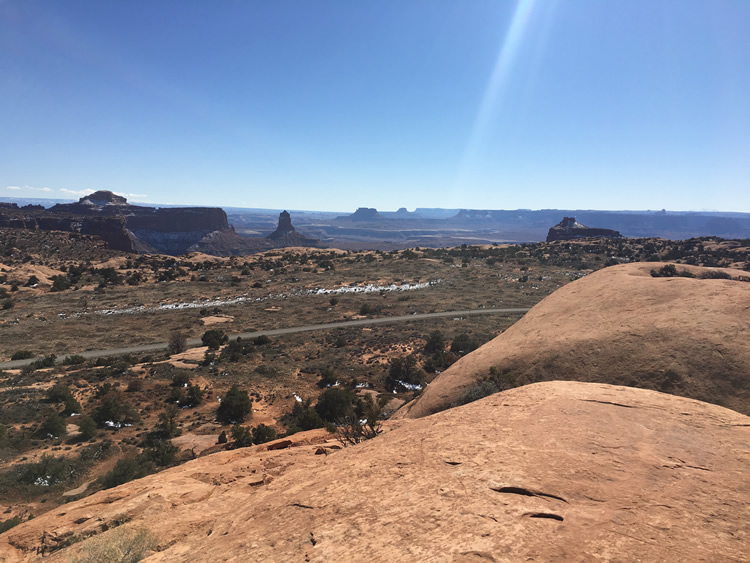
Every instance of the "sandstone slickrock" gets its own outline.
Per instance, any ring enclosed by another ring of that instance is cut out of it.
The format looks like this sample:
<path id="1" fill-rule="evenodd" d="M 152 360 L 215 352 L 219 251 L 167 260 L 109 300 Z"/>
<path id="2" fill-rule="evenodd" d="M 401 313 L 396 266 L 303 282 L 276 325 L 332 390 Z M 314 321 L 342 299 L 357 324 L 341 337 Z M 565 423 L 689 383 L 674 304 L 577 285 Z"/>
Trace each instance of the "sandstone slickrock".
<path id="1" fill-rule="evenodd" d="M 601 384 L 570 382 L 546 382 L 510 390 L 461 407 L 417 420 L 402 420 L 381 436 L 355 447 L 315 456 L 319 444 L 266 452 L 262 446 L 209 455 L 149 477 L 64 505 L 0 535 L 0 560 L 32 560 L 43 540 L 49 548 L 71 537 L 96 533 L 118 522 L 129 528 L 146 527 L 158 538 L 158 550 L 147 561 L 521 561 L 746 561 L 750 529 L 750 418 L 722 407 L 652 391 Z M 67 561 L 85 542 L 54 553 L 50 561 Z"/>
<path id="2" fill-rule="evenodd" d="M 663 267 L 663 263 L 632 263 L 605 268 L 560 288 L 539 303 L 511 328 L 454 364 L 430 383 L 416 401 L 399 412 L 396 416 L 419 417 L 448 408 L 467 390 L 488 374 L 491 367 L 525 378 L 529 382 L 558 379 L 601 382 L 649 388 L 719 404 L 746 414 L 750 413 L 750 283 L 723 279 L 700 279 L 704 275 L 720 270 L 736 278 L 748 277 L 748 272 L 728 269 L 713 269 L 679 265 L 676 269 L 690 271 L 699 277 L 652 277 L 649 271 Z"/>
<path id="3" fill-rule="evenodd" d="M 548 242 L 563 240 L 571 240 L 596 237 L 599 238 L 621 238 L 622 236 L 618 231 L 610 229 L 596 228 L 588 227 L 576 221 L 575 217 L 564 217 L 560 223 L 550 228 L 546 240 Z"/>

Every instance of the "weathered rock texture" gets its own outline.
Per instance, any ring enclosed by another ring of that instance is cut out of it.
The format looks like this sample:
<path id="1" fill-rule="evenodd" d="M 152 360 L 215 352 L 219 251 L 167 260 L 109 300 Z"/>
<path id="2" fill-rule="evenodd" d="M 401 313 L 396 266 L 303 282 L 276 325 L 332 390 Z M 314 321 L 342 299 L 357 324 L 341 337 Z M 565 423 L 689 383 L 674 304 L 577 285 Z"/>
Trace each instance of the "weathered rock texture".
<path id="1" fill-rule="evenodd" d="M 50 549 L 73 535 L 83 537 L 123 521 L 127 527 L 145 526 L 157 536 L 160 548 L 148 561 L 573 561 L 745 561 L 750 530 L 750 418 L 717 406 L 646 390 L 571 382 L 548 382 L 519 388 L 421 420 L 405 421 L 372 441 L 325 455 L 315 455 L 316 445 L 267 452 L 263 446 L 209 455 L 161 473 L 67 504 L 0 535 L 0 560 L 32 560 L 43 541 Z M 85 542 L 55 553 L 50 561 L 68 561 Z"/>
<path id="2" fill-rule="evenodd" d="M 591 228 L 577 222 L 575 217 L 564 217 L 560 223 L 550 228 L 546 239 L 547 243 L 560 240 L 571 240 L 585 238 L 621 238 L 622 236 L 618 231 L 609 229 L 595 228 Z"/>
<path id="3" fill-rule="evenodd" d="M 602 382 L 648 388 L 719 404 L 749 414 L 750 408 L 750 283 L 740 281 L 676 277 L 654 278 L 649 270 L 662 267 L 662 263 L 635 263 L 605 268 L 563 287 L 544 299 L 508 330 L 457 362 L 431 382 L 419 398 L 400 412 L 398 416 L 421 417 L 450 407 L 494 367 L 530 382 L 559 379 Z M 712 269 L 680 265 L 677 270 L 688 270 L 699 276 Z M 725 269 L 733 277 L 747 277 L 747 272 Z"/>

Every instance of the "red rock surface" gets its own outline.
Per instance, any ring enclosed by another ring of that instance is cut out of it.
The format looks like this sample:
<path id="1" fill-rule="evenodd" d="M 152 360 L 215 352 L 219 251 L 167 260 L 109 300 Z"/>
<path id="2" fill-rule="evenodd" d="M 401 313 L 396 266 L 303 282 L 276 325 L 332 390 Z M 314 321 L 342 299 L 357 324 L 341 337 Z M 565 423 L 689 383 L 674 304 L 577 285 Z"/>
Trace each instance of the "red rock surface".
<path id="1" fill-rule="evenodd" d="M 163 472 L 66 505 L 0 535 L 0 561 L 31 560 L 43 540 L 49 547 L 71 535 L 84 536 L 121 521 L 125 527 L 147 527 L 158 539 L 158 550 L 148 561 L 635 561 L 746 561 L 750 539 L 750 418 L 727 409 L 658 392 L 593 383 L 547 382 L 522 387 L 428 417 L 402 421 L 374 440 L 325 455 L 314 455 L 320 444 L 268 452 L 258 447 L 213 454 Z M 66 561 L 86 544 L 82 542 L 52 554 L 51 561 Z"/>
<path id="2" fill-rule="evenodd" d="M 562 287 L 544 299 L 508 330 L 457 362 L 431 382 L 420 397 L 396 415 L 418 418 L 453 406 L 464 391 L 472 387 L 494 367 L 533 382 L 547 380 L 576 380 L 642 387 L 707 401 L 750 415 L 750 282 L 678 277 L 652 277 L 649 271 L 663 267 L 663 263 L 634 263 L 605 268 Z M 722 270 L 735 277 L 748 277 L 748 272 L 677 265 L 678 270 L 688 270 L 698 276 L 712 270 Z"/>

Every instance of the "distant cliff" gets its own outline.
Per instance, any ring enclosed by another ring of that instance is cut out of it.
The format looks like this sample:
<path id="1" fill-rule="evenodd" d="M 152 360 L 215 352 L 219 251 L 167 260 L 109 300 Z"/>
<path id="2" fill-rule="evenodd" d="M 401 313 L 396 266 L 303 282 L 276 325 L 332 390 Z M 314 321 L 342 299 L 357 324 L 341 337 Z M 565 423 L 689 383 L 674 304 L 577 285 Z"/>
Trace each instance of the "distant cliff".
<path id="1" fill-rule="evenodd" d="M 599 228 L 590 228 L 576 221 L 575 217 L 564 217 L 560 223 L 550 228 L 546 240 L 548 242 L 563 240 L 571 240 L 585 238 L 621 238 L 622 236 L 618 231 L 609 229 Z"/>

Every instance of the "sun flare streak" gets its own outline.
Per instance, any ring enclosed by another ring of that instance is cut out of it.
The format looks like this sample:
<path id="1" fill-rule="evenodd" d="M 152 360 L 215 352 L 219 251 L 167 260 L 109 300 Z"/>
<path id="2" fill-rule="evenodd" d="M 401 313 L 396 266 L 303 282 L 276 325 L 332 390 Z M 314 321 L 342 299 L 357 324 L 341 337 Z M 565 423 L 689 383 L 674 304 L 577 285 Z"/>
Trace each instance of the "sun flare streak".
<path id="1" fill-rule="evenodd" d="M 483 146 L 485 146 L 489 132 L 502 101 L 503 94 L 514 66 L 521 45 L 530 23 L 536 0 L 518 0 L 507 31 L 500 46 L 497 57 L 472 127 L 471 133 L 464 152 L 459 177 L 459 188 L 475 167 Z"/>

